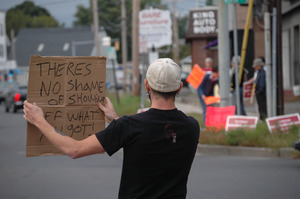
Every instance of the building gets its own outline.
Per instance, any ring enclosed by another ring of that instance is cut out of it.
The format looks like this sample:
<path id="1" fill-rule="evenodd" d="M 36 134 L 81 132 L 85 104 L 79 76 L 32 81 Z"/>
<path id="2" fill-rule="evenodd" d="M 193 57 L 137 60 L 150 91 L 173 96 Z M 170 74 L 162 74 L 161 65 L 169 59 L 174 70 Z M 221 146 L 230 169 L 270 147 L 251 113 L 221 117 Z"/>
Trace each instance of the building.
<path id="1" fill-rule="evenodd" d="M 30 57 L 37 54 L 41 56 L 91 56 L 95 55 L 94 42 L 94 38 L 93 33 L 91 28 L 85 27 L 80 28 L 29 28 L 21 29 L 19 32 L 16 43 L 16 59 L 18 67 L 23 71 L 22 75 L 18 76 L 18 81 L 23 84 L 28 82 L 28 78 L 29 67 L 30 61 Z M 102 29 L 100 29 L 99 33 L 99 42 L 100 56 L 108 56 L 107 46 L 103 46 L 102 42 L 102 38 L 107 37 L 106 32 Z M 106 71 L 107 83 L 111 84 L 113 81 L 112 64 L 111 60 L 106 60 Z M 115 59 L 116 68 L 118 68 L 117 62 Z"/>
<path id="2" fill-rule="evenodd" d="M 9 60 L 8 55 L 8 48 L 10 43 L 8 37 L 7 39 L 6 30 L 6 26 L 5 19 L 6 13 L 2 11 L 0 11 L 0 81 L 2 81 L 7 80 L 8 76 L 12 71 L 16 69 L 16 62 L 13 60 Z"/>
<path id="3" fill-rule="evenodd" d="M 297 89 L 298 88 L 300 93 L 300 33 L 300 1 L 294 0 L 283 0 L 282 3 L 282 56 L 283 86 L 285 90 Z"/>

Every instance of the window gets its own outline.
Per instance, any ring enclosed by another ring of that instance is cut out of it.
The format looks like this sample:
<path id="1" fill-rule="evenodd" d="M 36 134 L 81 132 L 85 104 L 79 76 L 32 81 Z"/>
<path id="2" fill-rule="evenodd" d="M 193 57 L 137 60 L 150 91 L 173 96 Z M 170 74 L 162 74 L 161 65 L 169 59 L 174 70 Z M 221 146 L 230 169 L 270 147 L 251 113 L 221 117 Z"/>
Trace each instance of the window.
<path id="1" fill-rule="evenodd" d="M 45 45 L 42 43 L 40 43 L 37 49 L 37 52 L 42 52 L 44 48 Z"/>
<path id="2" fill-rule="evenodd" d="M 63 51 L 68 51 L 70 47 L 70 43 L 65 43 L 63 47 Z"/>

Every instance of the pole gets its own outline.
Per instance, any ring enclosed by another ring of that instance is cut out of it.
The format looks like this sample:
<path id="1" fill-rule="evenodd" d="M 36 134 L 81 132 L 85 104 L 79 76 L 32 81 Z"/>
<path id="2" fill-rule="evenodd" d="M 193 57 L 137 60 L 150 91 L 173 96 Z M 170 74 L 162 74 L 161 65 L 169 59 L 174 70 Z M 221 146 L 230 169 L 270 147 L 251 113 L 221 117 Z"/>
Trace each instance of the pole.
<path id="1" fill-rule="evenodd" d="M 93 8 L 93 18 L 94 30 L 94 34 L 95 56 L 99 56 L 99 49 L 98 32 L 99 27 L 98 16 L 98 5 L 97 0 L 93 0 L 92 2 Z"/>
<path id="2" fill-rule="evenodd" d="M 266 69 L 266 88 L 267 106 L 267 115 L 268 117 L 272 117 L 272 101 L 271 99 L 272 95 L 272 91 L 271 82 L 272 84 L 271 77 L 271 47 L 270 22 L 270 14 L 269 12 L 265 12 L 264 15 L 265 33 L 265 53 Z"/>
<path id="3" fill-rule="evenodd" d="M 272 35 L 272 101 L 272 116 L 276 116 L 277 110 L 277 82 L 276 84 L 277 80 L 277 68 L 276 70 L 277 62 L 277 28 L 276 26 L 277 22 L 276 17 L 277 19 L 277 10 L 274 6 L 273 11 L 273 16 Z"/>
<path id="4" fill-rule="evenodd" d="M 241 115 L 241 111 L 240 96 L 239 78 L 238 73 L 239 75 L 238 54 L 238 43 L 237 26 L 237 18 L 236 7 L 236 3 L 234 3 L 234 14 L 233 18 L 234 32 L 234 45 L 235 69 L 235 90 L 237 109 L 237 115 Z"/>
<path id="5" fill-rule="evenodd" d="M 140 1 L 138 0 L 133 0 L 133 4 L 132 23 L 132 52 L 133 72 L 133 78 L 132 95 L 135 96 L 139 96 L 140 92 L 140 80 L 139 61 L 139 24 L 138 26 L 139 21 L 139 17 Z"/>
<path id="6" fill-rule="evenodd" d="M 16 60 L 16 53 L 15 40 L 16 42 L 14 31 L 12 28 L 10 34 L 11 32 L 11 48 L 12 56 L 12 60 Z"/>
<path id="7" fill-rule="evenodd" d="M 142 84 L 145 78 L 145 74 L 146 60 L 147 53 L 143 53 L 143 59 L 142 70 L 141 75 L 142 83 L 140 84 Z M 145 86 L 141 85 L 141 105 L 141 109 L 144 109 L 145 108 L 144 104 L 146 91 L 145 93 Z"/>
<path id="8" fill-rule="evenodd" d="M 176 1 L 174 0 L 172 0 L 173 10 L 173 59 L 175 63 L 178 63 L 179 62 L 179 58 L 178 43 L 178 25 L 176 17 L 177 10 L 176 9 Z"/>
<path id="9" fill-rule="evenodd" d="M 277 114 L 279 115 L 283 115 L 284 113 L 284 94 L 283 89 L 282 62 L 282 23 L 281 4 L 281 0 L 277 0 L 277 56 L 278 54 L 277 59 Z"/>
<path id="10" fill-rule="evenodd" d="M 112 63 L 113 71 L 113 75 L 115 87 L 117 102 L 119 105 L 120 103 L 120 102 L 118 90 L 118 86 L 116 77 L 116 73 L 114 59 L 111 59 Z"/>
<path id="11" fill-rule="evenodd" d="M 242 77 L 244 66 L 246 54 L 247 45 L 249 32 L 249 26 L 251 18 L 253 7 L 253 0 L 250 0 L 249 3 L 248 9 L 247 18 L 245 26 L 243 40 L 241 56 L 241 61 L 239 69 L 239 82 L 241 82 L 242 78 Z"/>
<path id="12" fill-rule="evenodd" d="M 219 1 L 218 6 L 218 44 L 219 42 L 218 49 L 218 55 L 219 59 L 218 60 L 219 74 L 220 90 L 219 88 L 221 100 L 220 105 L 222 107 L 231 106 L 230 89 L 229 65 L 230 61 L 228 52 L 229 53 L 230 52 L 229 47 L 229 41 L 228 20 L 228 5 L 224 4 L 224 1 Z"/>
<path id="13" fill-rule="evenodd" d="M 121 0 L 121 12 L 122 20 L 121 25 L 122 29 L 122 33 L 121 37 L 122 41 L 122 61 L 123 69 L 124 75 L 123 73 L 124 78 L 123 83 L 123 90 L 126 91 L 127 77 L 127 35 L 126 20 L 127 22 L 126 15 L 126 7 L 125 0 Z"/>

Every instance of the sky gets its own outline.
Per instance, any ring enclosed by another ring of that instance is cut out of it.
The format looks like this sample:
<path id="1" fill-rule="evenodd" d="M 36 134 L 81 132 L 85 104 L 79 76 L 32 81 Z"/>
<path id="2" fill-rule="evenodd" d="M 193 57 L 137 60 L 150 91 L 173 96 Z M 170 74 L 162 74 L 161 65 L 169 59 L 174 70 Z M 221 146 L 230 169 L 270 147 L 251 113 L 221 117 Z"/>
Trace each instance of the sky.
<path id="1" fill-rule="evenodd" d="M 78 5 L 82 5 L 85 7 L 89 7 L 89 0 L 30 0 L 32 1 L 37 5 L 46 8 L 55 19 L 59 21 L 60 24 L 63 23 L 65 24 L 65 27 L 72 27 L 73 22 L 75 19 L 74 15 L 75 15 L 77 8 Z M 179 15 L 186 15 L 189 13 L 190 9 L 195 8 L 195 6 L 203 6 L 206 1 L 207 0 L 176 0 L 177 2 L 176 6 Z M 1 1 L 0 6 L 0 10 L 2 11 L 6 11 L 11 8 L 25 1 L 26 0 L 0 0 Z M 172 7 L 172 0 L 162 0 L 162 2 L 168 4 L 171 9 Z"/>

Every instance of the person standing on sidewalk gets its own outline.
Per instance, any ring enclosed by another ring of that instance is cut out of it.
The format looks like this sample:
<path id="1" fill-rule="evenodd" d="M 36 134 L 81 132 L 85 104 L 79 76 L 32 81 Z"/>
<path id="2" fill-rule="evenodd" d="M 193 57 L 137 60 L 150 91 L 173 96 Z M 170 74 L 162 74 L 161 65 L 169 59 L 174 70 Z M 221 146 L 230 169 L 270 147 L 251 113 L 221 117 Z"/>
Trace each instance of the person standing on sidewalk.
<path id="1" fill-rule="evenodd" d="M 42 109 L 38 107 L 35 103 L 24 102 L 24 118 L 29 122 L 37 127 L 48 139 L 51 143 L 63 152 L 73 158 L 78 158 L 84 156 L 105 152 L 110 156 L 123 147 L 124 153 L 122 173 L 119 191 L 119 199 L 126 199 L 130 198 L 143 199 L 149 198 L 180 199 L 186 198 L 188 177 L 195 154 L 199 140 L 200 130 L 199 124 L 194 118 L 187 116 L 182 112 L 176 109 L 175 104 L 175 96 L 180 93 L 182 87 L 181 76 L 181 68 L 172 60 L 168 58 L 155 60 L 148 68 L 144 82 L 147 91 L 151 100 L 151 108 L 147 111 L 136 115 L 128 116 L 118 117 L 110 100 L 106 98 L 107 105 L 98 104 L 99 108 L 104 112 L 106 121 L 110 123 L 108 127 L 101 131 L 83 140 L 79 141 L 59 133 L 44 119 Z"/>
<path id="2" fill-rule="evenodd" d="M 205 126 L 206 118 L 206 112 L 207 106 L 205 102 L 205 98 L 209 96 L 214 96 L 214 86 L 219 83 L 218 82 L 219 73 L 218 72 L 218 67 L 213 67 L 212 72 L 205 75 L 202 81 L 197 90 L 197 92 L 203 112 L 203 121 Z"/>
<path id="3" fill-rule="evenodd" d="M 267 118 L 266 101 L 266 76 L 264 68 L 264 63 L 262 59 L 260 58 L 255 58 L 253 62 L 253 67 L 257 73 L 257 76 L 255 80 L 255 93 L 258 105 L 259 112 L 260 116 L 260 120 L 265 120 L 266 116 Z"/>

